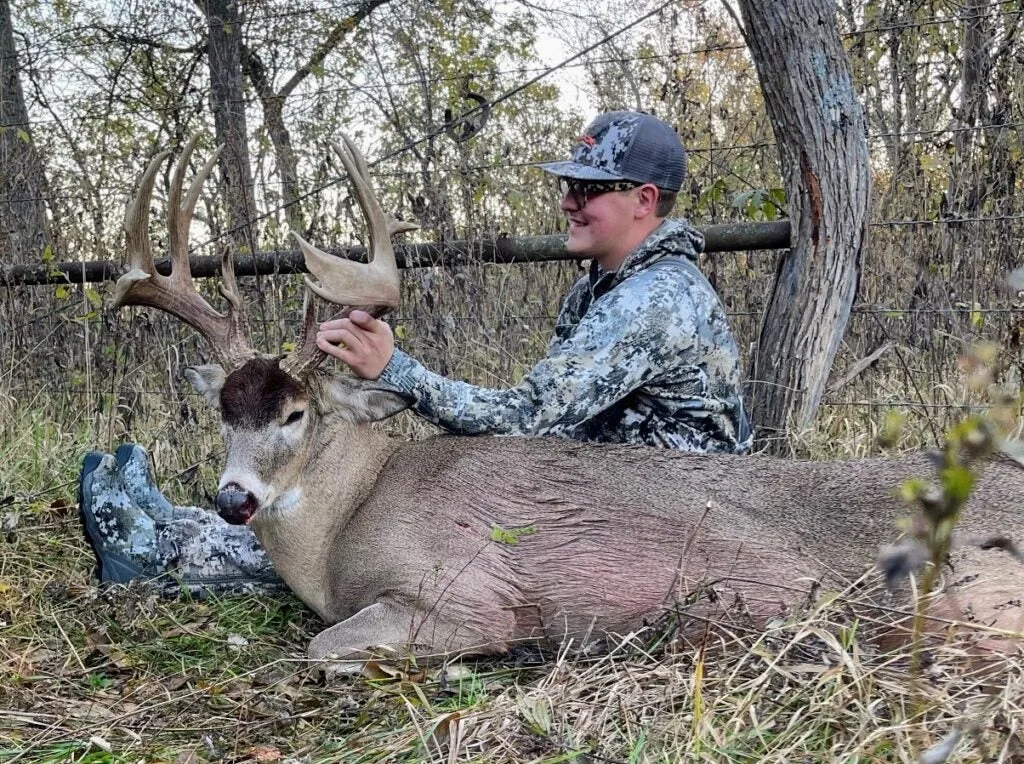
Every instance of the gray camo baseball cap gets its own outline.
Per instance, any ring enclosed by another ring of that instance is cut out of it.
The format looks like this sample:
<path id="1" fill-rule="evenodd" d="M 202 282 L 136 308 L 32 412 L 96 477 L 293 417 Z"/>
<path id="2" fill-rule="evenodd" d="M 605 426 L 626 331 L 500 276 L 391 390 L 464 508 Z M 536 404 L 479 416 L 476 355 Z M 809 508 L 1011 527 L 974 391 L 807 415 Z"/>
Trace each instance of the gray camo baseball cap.
<path id="1" fill-rule="evenodd" d="M 631 111 L 616 111 L 599 115 L 585 130 L 573 149 L 570 160 L 544 163 L 539 165 L 541 169 L 558 176 L 579 180 L 608 181 L 629 181 L 652 184 L 667 191 L 679 192 L 686 176 L 687 161 L 685 150 L 676 132 L 670 125 L 648 114 Z"/>

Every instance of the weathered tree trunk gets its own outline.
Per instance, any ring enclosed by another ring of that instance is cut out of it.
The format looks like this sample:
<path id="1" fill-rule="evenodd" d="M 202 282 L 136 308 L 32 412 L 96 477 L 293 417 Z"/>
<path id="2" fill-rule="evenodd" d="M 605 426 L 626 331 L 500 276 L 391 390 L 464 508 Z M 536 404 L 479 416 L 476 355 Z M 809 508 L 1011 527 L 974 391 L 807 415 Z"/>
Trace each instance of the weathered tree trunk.
<path id="1" fill-rule="evenodd" d="M 237 0 L 206 0 L 204 7 L 209 29 L 208 55 L 211 83 L 211 108 L 214 115 L 216 142 L 225 146 L 220 162 L 222 185 L 228 206 L 231 238 L 236 247 L 248 252 L 255 252 L 256 235 L 252 228 L 254 215 L 252 174 L 249 160 L 241 56 L 242 25 Z"/>
<path id="2" fill-rule="evenodd" d="M 43 164 L 32 140 L 27 109 L 19 76 L 18 56 L 15 47 L 9 0 L 0 0 L 0 260 L 8 264 L 38 261 L 52 240 L 46 208 L 48 193 Z"/>
<path id="3" fill-rule="evenodd" d="M 865 114 L 856 97 L 849 66 L 838 32 L 835 4 L 829 0 L 740 0 L 748 46 L 754 59 L 780 153 L 782 172 L 788 193 L 792 232 L 792 248 L 780 255 L 774 283 L 765 308 L 755 354 L 752 359 L 748 398 L 751 417 L 761 439 L 785 434 L 790 427 L 807 427 L 816 413 L 834 358 L 845 331 L 856 290 L 867 231 L 870 185 Z"/>

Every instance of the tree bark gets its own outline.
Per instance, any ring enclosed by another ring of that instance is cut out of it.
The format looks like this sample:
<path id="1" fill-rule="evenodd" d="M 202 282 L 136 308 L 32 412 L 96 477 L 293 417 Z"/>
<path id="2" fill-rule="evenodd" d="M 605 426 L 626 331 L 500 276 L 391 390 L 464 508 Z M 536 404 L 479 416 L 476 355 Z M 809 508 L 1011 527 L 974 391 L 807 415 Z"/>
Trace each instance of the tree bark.
<path id="1" fill-rule="evenodd" d="M 248 150 L 241 56 L 242 23 L 237 0 L 204 0 L 203 8 L 209 27 L 208 54 L 211 86 L 210 95 L 217 143 L 225 147 L 219 162 L 223 189 L 226 196 L 232 242 L 238 251 L 254 253 L 257 238 L 253 229 L 253 182 Z"/>
<path id="2" fill-rule="evenodd" d="M 0 260 L 9 264 L 38 262 L 53 242 L 47 212 L 48 191 L 43 164 L 32 140 L 30 123 L 19 76 L 19 67 L 8 0 L 0 0 Z"/>
<path id="3" fill-rule="evenodd" d="M 792 247 L 778 257 L 776 275 L 763 315 L 756 351 L 751 360 L 749 408 L 759 439 L 784 435 L 792 427 L 809 427 L 819 405 L 832 364 L 846 328 L 855 294 L 867 235 L 870 185 L 865 113 L 857 100 L 849 64 L 838 32 L 836 5 L 828 0 L 739 0 L 747 42 L 755 63 L 779 150 L 783 177 L 787 187 L 792 231 Z"/>

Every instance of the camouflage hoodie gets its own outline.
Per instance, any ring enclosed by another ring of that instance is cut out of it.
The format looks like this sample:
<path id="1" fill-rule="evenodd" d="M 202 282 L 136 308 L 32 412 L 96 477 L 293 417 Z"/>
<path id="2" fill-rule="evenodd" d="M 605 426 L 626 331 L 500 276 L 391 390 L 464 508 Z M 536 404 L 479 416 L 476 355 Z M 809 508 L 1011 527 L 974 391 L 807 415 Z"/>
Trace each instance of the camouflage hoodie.
<path id="1" fill-rule="evenodd" d="M 699 452 L 747 452 L 752 441 L 741 400 L 738 350 L 717 295 L 695 265 L 704 237 L 684 221 L 665 221 L 629 256 L 617 272 L 605 272 L 596 265 L 572 287 L 563 304 L 547 353 L 516 387 L 505 390 L 482 388 L 439 376 L 397 348 L 380 379 L 412 397 L 419 415 L 458 434 L 547 435 L 586 441 L 630 443 Z"/>

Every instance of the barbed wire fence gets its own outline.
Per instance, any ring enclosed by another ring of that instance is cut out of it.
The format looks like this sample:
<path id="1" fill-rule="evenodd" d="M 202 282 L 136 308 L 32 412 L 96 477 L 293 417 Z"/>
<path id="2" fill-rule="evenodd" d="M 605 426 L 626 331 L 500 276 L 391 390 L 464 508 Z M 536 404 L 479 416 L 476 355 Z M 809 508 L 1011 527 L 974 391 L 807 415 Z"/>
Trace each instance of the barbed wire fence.
<path id="1" fill-rule="evenodd" d="M 838 433 L 838 425 L 869 428 L 886 409 L 903 409 L 921 421 L 942 426 L 963 412 L 989 405 L 957 383 L 959 359 L 976 343 L 999 345 L 994 382 L 1018 387 L 1024 371 L 1019 349 L 1024 331 L 1024 299 L 1005 283 L 1004 275 L 1020 261 L 1024 216 L 1018 203 L 1020 171 L 1011 194 L 983 205 L 982 213 L 959 216 L 953 210 L 914 214 L 915 203 L 872 221 L 872 238 L 858 298 L 822 409 L 826 432 Z M 8 283 L 3 289 L 5 363 L 0 376 L 0 390 L 13 400 L 62 405 L 103 423 L 111 440 L 131 431 L 134 420 L 159 410 L 169 421 L 199 423 L 201 404 L 180 380 L 181 367 L 206 357 L 207 351 L 192 334 L 165 317 L 144 311 L 113 314 L 103 308 L 104 288 L 70 285 L 23 287 Z M 576 264 L 563 262 L 508 266 L 463 262 L 456 265 L 424 269 L 404 285 L 403 309 L 392 318 L 400 343 L 437 371 L 492 386 L 512 386 L 537 356 L 554 326 L 558 299 L 580 271 Z M 774 252 L 707 254 L 702 265 L 721 294 L 745 353 L 756 339 L 765 288 L 774 270 Z M 299 339 L 301 294 L 295 276 L 276 276 L 243 285 L 246 298 L 255 306 L 250 324 L 257 343 L 268 349 L 286 348 Z M 507 99 L 562 67 L 588 67 L 704 57 L 739 50 L 739 45 L 699 45 L 669 54 L 628 57 L 586 56 L 601 43 L 580 51 L 554 67 L 520 68 L 502 72 L 523 79 L 504 93 Z M 1024 122 L 1019 113 L 986 124 L 960 125 L 951 115 L 945 127 L 871 132 L 873 145 L 897 137 L 917 156 L 959 134 L 1015 133 Z M 735 174 L 731 157 L 774 152 L 774 142 L 767 140 L 692 148 L 692 174 L 704 190 L 728 172 Z M 926 27 L 963 24 L 964 13 L 901 24 L 878 24 L 847 32 L 850 39 L 882 34 L 912 34 Z M 935 194 L 934 179 L 917 166 L 910 176 L 915 199 Z M 531 171 L 532 163 L 512 159 L 496 164 L 464 166 L 461 171 Z M 58 187 L 45 200 L 86 205 L 95 197 Z M 378 179 L 407 177 L 415 171 L 387 169 L 382 157 L 372 173 Z M 712 212 L 712 219 L 734 219 L 741 213 L 726 201 Z M 126 197 L 129 190 L 113 180 L 97 189 L 113 197 Z M 189 427 L 174 437 L 167 428 L 171 444 L 191 437 Z M 43 130 L 50 121 L 42 116 L 25 126 Z M 102 120 L 106 115 L 80 114 L 73 119 Z M 1020 17 L 1021 10 L 999 10 L 1003 17 Z M 959 247 L 949 256 L 951 235 Z M 211 237 L 196 250 L 217 244 Z M 751 188 L 761 187 L 757 180 L 744 181 Z M 1000 250 L 998 263 L 986 255 Z M 891 166 L 881 175 L 898 175 Z"/>

